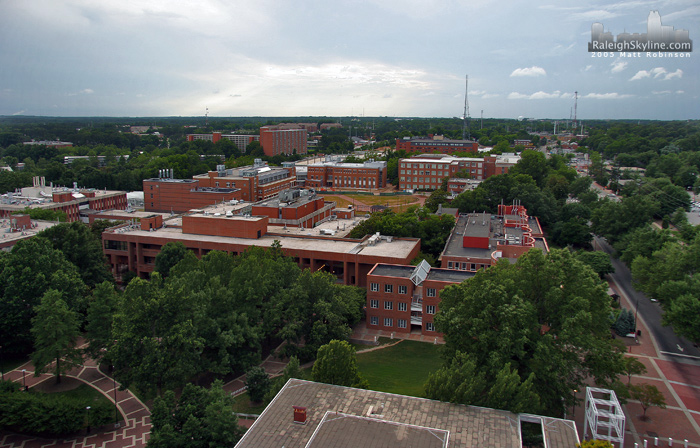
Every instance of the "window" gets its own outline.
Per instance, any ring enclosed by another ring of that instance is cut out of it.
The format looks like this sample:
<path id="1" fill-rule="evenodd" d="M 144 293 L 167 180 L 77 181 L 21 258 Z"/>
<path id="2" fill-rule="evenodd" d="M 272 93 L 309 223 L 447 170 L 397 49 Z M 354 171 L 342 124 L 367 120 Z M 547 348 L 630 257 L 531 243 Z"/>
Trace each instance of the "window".
<path id="1" fill-rule="evenodd" d="M 398 305 L 398 311 L 407 311 L 407 303 L 405 302 L 399 302 Z"/>
<path id="2" fill-rule="evenodd" d="M 430 297 L 436 297 L 436 289 L 434 288 L 427 288 L 427 296 Z"/>
<path id="3" fill-rule="evenodd" d="M 370 319 L 370 324 L 373 325 L 378 325 L 378 317 L 376 316 L 371 316 Z"/>
<path id="4" fill-rule="evenodd" d="M 426 325 L 426 330 L 429 331 L 435 331 L 435 328 L 433 323 L 431 322 L 427 322 Z"/>
<path id="5" fill-rule="evenodd" d="M 466 262 L 462 262 L 461 265 L 461 269 L 463 270 L 467 270 L 467 264 Z"/>
<path id="6" fill-rule="evenodd" d="M 436 310 L 436 309 L 435 305 L 427 305 L 426 308 L 426 313 L 429 314 L 435 314 Z"/>
<path id="7" fill-rule="evenodd" d="M 404 319 L 398 319 L 397 324 L 399 329 L 400 328 L 407 328 L 407 321 Z"/>
<path id="8" fill-rule="evenodd" d="M 393 319 L 391 318 L 384 318 L 384 326 L 387 327 L 392 327 L 393 325 Z"/>
<path id="9" fill-rule="evenodd" d="M 370 307 L 373 308 L 378 308 L 379 304 L 379 301 L 374 299 L 372 300 L 370 300 Z"/>
<path id="10" fill-rule="evenodd" d="M 387 310 L 393 310 L 393 302 L 391 301 L 384 301 L 384 309 Z"/>
<path id="11" fill-rule="evenodd" d="M 385 284 L 385 293 L 393 293 L 393 285 L 389 284 Z"/>
<path id="12" fill-rule="evenodd" d="M 401 294 L 407 294 L 407 287 L 404 285 L 399 285 L 398 289 L 398 293 Z"/>
<path id="13" fill-rule="evenodd" d="M 377 283 L 371 283 L 370 286 L 371 291 L 376 292 L 380 291 L 379 290 L 379 284 Z"/>
<path id="14" fill-rule="evenodd" d="M 450 261 L 448 263 L 448 269 L 453 269 L 453 263 L 454 262 Z"/>

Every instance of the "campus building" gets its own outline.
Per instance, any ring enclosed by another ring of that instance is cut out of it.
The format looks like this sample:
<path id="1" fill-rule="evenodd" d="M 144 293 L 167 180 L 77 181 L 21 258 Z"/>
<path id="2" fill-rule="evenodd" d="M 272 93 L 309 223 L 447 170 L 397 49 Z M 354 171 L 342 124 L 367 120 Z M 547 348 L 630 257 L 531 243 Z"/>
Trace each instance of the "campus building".
<path id="1" fill-rule="evenodd" d="M 389 332 L 406 333 L 417 331 L 426 336 L 441 336 L 435 329 L 433 317 L 439 311 L 440 291 L 447 286 L 460 283 L 474 276 L 472 272 L 433 268 L 423 260 L 418 266 L 378 264 L 368 273 L 367 281 L 366 328 Z"/>
<path id="2" fill-rule="evenodd" d="M 308 166 L 306 179 L 306 186 L 310 188 L 325 189 L 363 189 L 365 190 L 382 188 L 387 185 L 387 161 L 369 161 L 361 163 L 346 163 L 331 161 L 330 160 L 320 163 L 312 164 Z"/>
<path id="3" fill-rule="evenodd" d="M 249 213 L 255 216 L 268 216 L 268 222 L 272 225 L 307 228 L 312 228 L 318 223 L 328 220 L 334 213 L 336 202 L 326 202 L 323 197 L 319 196 L 312 190 L 298 189 L 283 190 L 275 197 L 258 202 L 251 205 Z"/>
<path id="4" fill-rule="evenodd" d="M 260 143 L 266 156 L 301 154 L 307 154 L 307 138 L 308 134 L 306 129 L 302 128 L 295 124 L 291 125 L 282 124 L 282 125 L 266 126 L 260 127 Z"/>
<path id="5" fill-rule="evenodd" d="M 67 222 L 79 221 L 88 222 L 87 216 L 90 212 L 115 209 L 125 209 L 127 205 L 126 192 L 122 191 L 99 190 L 93 189 L 80 189 L 75 184 L 73 188 L 47 186 L 43 177 L 33 177 L 33 187 L 22 188 L 20 192 L 9 192 L 0 196 L 0 218 L 7 218 L 14 213 L 23 211 L 27 208 L 32 209 L 44 209 L 60 211 L 66 214 Z"/>
<path id="6" fill-rule="evenodd" d="M 29 215 L 23 214 L 17 214 L 0 220 L 0 250 L 5 251 L 11 250 L 14 245 L 23 240 L 28 239 L 34 236 L 38 233 L 51 227 L 58 223 L 38 220 L 32 220 Z"/>
<path id="7" fill-rule="evenodd" d="M 199 181 L 199 187 L 219 188 L 241 189 L 241 199 L 247 201 L 254 202 L 268 198 L 276 195 L 281 191 L 288 189 L 296 185 L 296 175 L 294 162 L 283 162 L 282 167 L 269 166 L 260 159 L 254 159 L 254 165 L 228 169 L 223 165 L 218 165 L 216 171 L 210 171 L 206 174 L 196 175 L 192 179 Z"/>
<path id="8" fill-rule="evenodd" d="M 506 205 L 500 204 L 496 214 L 478 212 L 460 215 L 439 258 L 441 268 L 472 272 L 489 267 L 497 263 L 499 259 L 505 258 L 513 262 L 519 257 L 531 249 L 538 248 L 546 252 L 550 251 L 540 225 L 538 219 L 527 215 L 527 211 L 522 205 Z"/>
<path id="9" fill-rule="evenodd" d="M 259 141 L 260 139 L 259 135 L 226 134 L 222 134 L 221 132 L 215 132 L 210 134 L 191 134 L 187 135 L 187 140 L 191 142 L 197 140 L 211 141 L 211 142 L 215 143 L 223 139 L 233 142 L 241 152 L 245 152 L 247 145 L 254 141 Z"/>
<path id="10" fill-rule="evenodd" d="M 471 158 L 448 156 L 440 154 L 424 154 L 399 160 L 399 189 L 406 190 L 432 190 L 440 188 L 444 178 L 464 177 L 475 180 L 484 180 L 491 176 L 505 173 L 520 160 L 520 156 L 513 154 L 507 154 L 477 158 Z"/>
<path id="11" fill-rule="evenodd" d="M 523 446 L 522 422 L 533 423 L 540 426 L 544 446 L 550 448 L 573 448 L 580 442 L 574 421 L 528 414 L 515 414 L 508 411 L 449 403 L 415 397 L 320 383 L 291 378 L 284 386 L 235 446 L 235 448 L 321 448 L 379 447 L 462 448 L 474 447 L 487 448 L 519 448 Z"/>
<path id="12" fill-rule="evenodd" d="M 48 141 L 44 140 L 40 141 L 33 141 L 28 142 L 23 142 L 24 145 L 37 146 L 44 146 L 54 148 L 69 148 L 73 147 L 73 142 L 53 141 Z"/>
<path id="13" fill-rule="evenodd" d="M 404 150 L 407 154 L 418 153 L 437 153 L 450 155 L 459 152 L 478 153 L 478 143 L 471 140 L 460 140 L 446 139 L 440 135 L 430 135 L 427 137 L 406 137 L 402 139 L 396 138 L 396 151 Z"/>
<path id="14" fill-rule="evenodd" d="M 154 269 L 155 258 L 163 246 L 169 242 L 179 241 L 200 257 L 213 250 L 224 251 L 233 254 L 239 254 L 251 247 L 271 247 L 278 241 L 284 254 L 293 258 L 302 269 L 323 270 L 334 274 L 343 284 L 365 287 L 367 274 L 377 263 L 396 264 L 407 264 L 418 255 L 420 248 L 420 238 L 370 237 L 354 239 L 339 236 L 340 231 L 349 232 L 358 222 L 354 219 L 341 222 L 337 215 L 330 214 L 334 203 L 326 203 L 321 207 L 318 199 L 310 196 L 291 203 L 283 202 L 290 199 L 283 196 L 277 204 L 260 204 L 261 209 L 273 210 L 276 206 L 279 218 L 272 218 L 262 210 L 259 215 L 253 212 L 254 204 L 233 204 L 225 202 L 199 210 L 192 210 L 185 214 L 173 216 L 158 214 L 142 217 L 138 223 L 132 222 L 106 230 L 102 235 L 104 251 L 116 279 L 129 271 L 136 273 L 139 277 L 147 278 Z M 271 222 L 276 220 L 280 226 L 273 227 Z M 298 228 L 292 227 L 295 223 L 299 224 Z M 309 228 L 314 222 L 316 227 Z"/>

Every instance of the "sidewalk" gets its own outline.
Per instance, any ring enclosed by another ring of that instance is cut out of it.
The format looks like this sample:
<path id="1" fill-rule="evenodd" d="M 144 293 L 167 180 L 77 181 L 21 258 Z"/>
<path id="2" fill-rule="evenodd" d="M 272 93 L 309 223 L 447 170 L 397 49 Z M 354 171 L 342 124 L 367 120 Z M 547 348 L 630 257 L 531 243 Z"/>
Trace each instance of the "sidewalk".
<path id="1" fill-rule="evenodd" d="M 647 369 L 646 373 L 632 376 L 632 384 L 645 383 L 655 385 L 664 396 L 667 405 L 666 409 L 651 407 L 647 410 L 648 421 L 639 419 L 643 412 L 639 403 L 631 400 L 623 407 L 626 416 L 625 439 L 624 448 L 634 448 L 636 442 L 642 448 L 646 439 L 648 447 L 653 447 L 657 436 L 659 446 L 669 447 L 669 438 L 673 438 L 673 446 L 684 447 L 684 440 L 688 440 L 688 447 L 700 447 L 700 366 L 676 362 L 661 355 L 644 321 L 639 316 L 637 327 L 643 332 L 636 342 L 634 338 L 620 338 L 628 348 L 627 356 L 633 356 L 643 363 Z M 582 391 L 576 395 L 581 401 L 576 411 L 575 419 L 581 438 L 583 438 L 584 418 L 583 400 L 585 396 Z M 621 306 L 634 311 L 634 306 L 613 281 L 610 286 L 620 296 Z M 620 378 L 626 385 L 627 381 L 626 376 Z"/>
<path id="2" fill-rule="evenodd" d="M 11 447 L 35 448 L 52 447 L 81 448 L 141 448 L 146 446 L 150 433 L 150 411 L 141 401 L 128 390 L 118 391 L 120 384 L 100 371 L 94 360 L 88 359 L 83 366 L 72 370 L 65 377 L 74 378 L 90 385 L 99 391 L 114 404 L 116 395 L 117 408 L 120 416 L 120 427 L 112 430 L 60 439 L 46 439 L 22 435 L 0 432 L 0 448 Z M 34 377 L 34 366 L 29 362 L 5 374 L 5 378 L 26 385 L 31 388 L 46 381 L 54 381 L 54 375 L 44 374 Z"/>

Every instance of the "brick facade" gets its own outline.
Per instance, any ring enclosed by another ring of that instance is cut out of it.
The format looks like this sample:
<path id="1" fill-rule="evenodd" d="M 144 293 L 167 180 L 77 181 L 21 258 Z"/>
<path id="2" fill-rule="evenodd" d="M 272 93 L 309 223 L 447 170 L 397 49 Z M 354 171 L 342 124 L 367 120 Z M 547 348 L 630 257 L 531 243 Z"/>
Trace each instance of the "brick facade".
<path id="1" fill-rule="evenodd" d="M 326 162 L 328 163 L 315 164 L 308 166 L 306 184 L 307 187 L 320 189 L 330 188 L 335 189 L 372 189 L 383 188 L 387 183 L 387 162 L 344 163 Z"/>
<path id="2" fill-rule="evenodd" d="M 418 137 L 402 139 L 396 138 L 396 151 L 404 150 L 407 154 L 420 153 L 429 153 L 452 154 L 459 152 L 467 152 L 476 154 L 478 151 L 478 142 L 467 140 L 459 140 L 445 139 L 440 136 L 432 136 L 429 138 L 418 138 Z"/>

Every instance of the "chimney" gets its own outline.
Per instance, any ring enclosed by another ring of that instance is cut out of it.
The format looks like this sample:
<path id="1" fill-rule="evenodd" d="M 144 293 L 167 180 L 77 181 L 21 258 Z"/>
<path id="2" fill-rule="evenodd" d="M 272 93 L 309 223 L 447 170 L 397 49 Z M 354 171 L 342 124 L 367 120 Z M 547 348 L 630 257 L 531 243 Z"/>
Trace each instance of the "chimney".
<path id="1" fill-rule="evenodd" d="M 293 406 L 293 422 L 299 424 L 306 424 L 307 418 L 307 407 Z"/>

